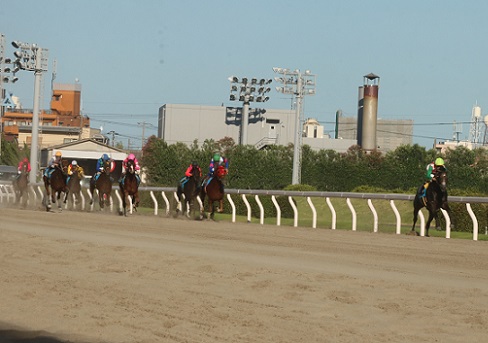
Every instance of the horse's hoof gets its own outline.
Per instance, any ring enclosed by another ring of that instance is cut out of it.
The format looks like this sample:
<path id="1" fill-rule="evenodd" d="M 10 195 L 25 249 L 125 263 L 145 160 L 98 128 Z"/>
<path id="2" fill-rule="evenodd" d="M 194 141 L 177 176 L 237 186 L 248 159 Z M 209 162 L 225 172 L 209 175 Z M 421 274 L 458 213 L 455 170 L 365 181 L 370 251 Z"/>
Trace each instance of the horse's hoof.
<path id="1" fill-rule="evenodd" d="M 407 235 L 418 236 L 419 236 L 419 233 L 413 230 L 412 230 L 408 232 Z"/>

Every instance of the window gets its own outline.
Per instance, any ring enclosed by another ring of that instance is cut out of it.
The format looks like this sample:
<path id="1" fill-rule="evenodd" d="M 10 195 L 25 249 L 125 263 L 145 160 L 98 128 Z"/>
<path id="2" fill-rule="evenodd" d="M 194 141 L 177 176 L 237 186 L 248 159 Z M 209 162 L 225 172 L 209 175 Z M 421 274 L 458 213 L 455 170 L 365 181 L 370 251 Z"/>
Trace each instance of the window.
<path id="1" fill-rule="evenodd" d="M 280 120 L 278 119 L 268 119 L 267 117 L 266 122 L 268 124 L 279 124 L 280 122 Z"/>

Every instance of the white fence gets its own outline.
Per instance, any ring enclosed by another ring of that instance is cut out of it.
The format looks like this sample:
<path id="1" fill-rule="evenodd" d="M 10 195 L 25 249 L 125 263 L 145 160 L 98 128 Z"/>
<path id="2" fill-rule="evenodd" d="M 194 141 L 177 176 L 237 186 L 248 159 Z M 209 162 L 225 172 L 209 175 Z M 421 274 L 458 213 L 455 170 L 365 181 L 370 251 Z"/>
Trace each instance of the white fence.
<path id="1" fill-rule="evenodd" d="M 396 219 L 396 234 L 401 234 L 401 216 L 394 201 L 413 201 L 415 195 L 338 192 L 302 192 L 294 191 L 226 189 L 227 199 L 232 209 L 232 222 L 236 222 L 236 208 L 231 195 L 237 195 L 241 197 L 247 209 L 247 221 L 251 222 L 251 206 L 248 200 L 249 196 L 254 198 L 259 208 L 260 216 L 259 220 L 260 224 L 264 224 L 264 209 L 259 196 L 270 196 L 277 212 L 276 225 L 281 225 L 281 208 L 276 200 L 276 196 L 286 196 L 294 213 L 294 226 L 298 227 L 299 212 L 292 198 L 305 198 L 312 213 L 312 227 L 316 229 L 317 221 L 317 212 L 312 198 L 324 198 L 331 212 L 331 228 L 336 230 L 337 218 L 336 210 L 329 199 L 334 198 L 345 198 L 352 217 L 352 230 L 357 231 L 357 213 L 350 199 L 365 199 L 373 216 L 373 232 L 378 232 L 378 214 L 371 199 L 381 199 L 389 202 Z M 139 192 L 149 192 L 153 203 L 154 215 L 158 215 L 159 203 L 159 192 L 167 215 L 170 215 L 171 210 L 168 195 L 172 194 L 176 198 L 176 189 L 172 187 L 140 187 Z M 478 220 L 471 208 L 471 203 L 488 203 L 488 197 L 467 197 L 449 196 L 449 203 L 463 203 L 472 221 L 473 229 L 473 240 L 478 240 L 478 233 L 479 229 Z M 0 181 L 0 203 L 15 203 L 15 194 L 11 183 Z M 42 202 L 44 195 L 44 185 L 38 183 L 30 186 L 29 197 L 29 202 L 33 203 Z M 87 188 L 83 188 L 88 197 L 86 201 L 82 191 L 81 203 L 78 205 L 80 210 L 85 210 L 92 196 Z M 446 222 L 446 238 L 450 238 L 450 218 L 446 211 L 441 210 Z M 425 217 L 419 210 L 420 232 L 421 237 L 425 235 Z M 122 200 L 119 190 L 114 187 L 115 196 L 118 201 L 118 211 L 122 211 Z M 109 210 L 113 211 L 113 200 Z M 88 210 L 93 211 L 94 203 Z M 67 203 L 65 208 L 71 205 Z"/>

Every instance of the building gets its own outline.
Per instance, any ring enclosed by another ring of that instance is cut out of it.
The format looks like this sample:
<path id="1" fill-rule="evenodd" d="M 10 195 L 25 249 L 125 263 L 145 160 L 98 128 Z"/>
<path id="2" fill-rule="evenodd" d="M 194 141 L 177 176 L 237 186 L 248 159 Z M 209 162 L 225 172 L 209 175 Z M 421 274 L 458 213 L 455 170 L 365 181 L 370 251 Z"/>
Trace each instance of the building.
<path id="1" fill-rule="evenodd" d="M 68 85 L 62 84 L 53 84 L 53 92 L 50 104 L 50 110 L 42 110 L 39 114 L 39 145 L 43 148 L 53 144 L 58 144 L 80 139 L 89 138 L 99 134 L 99 130 L 90 129 L 90 118 L 81 114 L 81 84 Z M 5 109 L 4 114 L 1 120 L 5 139 L 9 141 L 17 140 L 18 144 L 22 147 L 25 145 L 30 146 L 32 135 L 32 123 L 33 111 L 30 109 L 23 109 L 19 100 L 15 98 L 13 107 Z"/>
<path id="2" fill-rule="evenodd" d="M 41 154 L 40 163 L 41 169 L 45 169 L 49 161 L 56 151 L 61 151 L 63 158 L 69 161 L 76 160 L 79 165 L 83 167 L 86 176 L 90 176 L 96 173 L 96 164 L 98 159 L 105 153 L 111 157 L 116 163 L 115 171 L 111 174 L 115 181 L 120 177 L 122 170 L 122 161 L 128 156 L 124 151 L 107 145 L 94 139 L 83 139 L 63 144 L 57 145 L 42 149 Z"/>
<path id="3" fill-rule="evenodd" d="M 158 137 L 162 139 L 169 144 L 180 142 L 190 145 L 196 142 L 200 146 L 207 140 L 219 140 L 225 137 L 230 137 L 237 143 L 241 143 L 241 130 L 242 108 L 218 106 L 209 106 L 174 104 L 166 104 L 159 108 L 158 125 Z M 249 113 L 249 125 L 247 131 L 247 144 L 255 146 L 258 150 L 270 145 L 286 145 L 294 143 L 295 129 L 295 110 L 259 109 L 250 108 Z M 308 145 L 315 150 L 328 149 L 340 152 L 345 152 L 353 145 L 357 144 L 357 119 L 340 117 L 339 122 L 339 139 L 334 139 L 324 134 L 324 128 L 313 118 L 306 120 L 302 129 L 302 143 Z M 379 119 L 378 124 L 378 143 L 380 152 L 392 150 L 401 145 L 412 143 L 413 121 L 409 120 L 404 121 L 386 120 Z"/>
<path id="4" fill-rule="evenodd" d="M 411 145 L 413 141 L 412 139 L 413 135 L 413 120 L 400 120 L 382 119 L 378 118 L 377 121 L 376 131 L 377 130 L 376 140 L 378 147 L 378 151 L 385 152 L 393 150 L 402 145 Z M 357 117 L 349 117 L 337 116 L 338 138 L 350 140 L 353 139 L 357 139 L 358 135 Z"/>

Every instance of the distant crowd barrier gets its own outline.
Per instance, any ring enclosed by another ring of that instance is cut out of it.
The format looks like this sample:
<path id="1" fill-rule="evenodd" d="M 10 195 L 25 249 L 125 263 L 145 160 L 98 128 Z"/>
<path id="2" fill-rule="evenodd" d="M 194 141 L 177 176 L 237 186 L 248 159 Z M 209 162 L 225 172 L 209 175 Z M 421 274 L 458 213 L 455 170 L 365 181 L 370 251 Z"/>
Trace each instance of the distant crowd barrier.
<path id="1" fill-rule="evenodd" d="M 336 230 L 337 214 L 330 198 L 341 198 L 345 199 L 352 216 L 352 230 L 357 231 L 357 213 L 350 199 L 365 199 L 373 216 L 373 232 L 378 232 L 378 214 L 371 199 L 378 199 L 388 201 L 396 219 L 396 234 L 401 234 L 402 219 L 394 201 L 413 201 L 415 195 L 399 194 L 359 193 L 345 192 L 322 192 L 312 191 L 308 192 L 292 191 L 270 190 L 226 189 L 227 198 L 232 210 L 231 218 L 232 222 L 236 222 L 236 207 L 231 195 L 237 195 L 241 197 L 247 209 L 247 221 L 250 222 L 252 209 L 247 197 L 254 197 L 260 213 L 259 220 L 260 224 L 264 224 L 264 209 L 260 197 L 270 196 L 276 211 L 276 225 L 281 226 L 281 208 L 276 200 L 276 196 L 287 197 L 294 214 L 293 221 L 293 226 L 297 228 L 299 213 L 293 198 L 305 198 L 312 213 L 312 229 L 317 227 L 317 212 L 312 199 L 319 198 L 324 199 L 331 213 L 331 229 Z M 160 199 L 164 204 L 165 213 L 168 217 L 171 212 L 171 193 L 176 198 L 176 187 L 150 187 L 140 186 L 139 192 L 149 192 L 153 206 L 154 215 L 158 215 Z M 469 197 L 449 196 L 449 203 L 461 203 L 465 205 L 472 222 L 473 240 L 478 240 L 478 220 L 471 208 L 472 203 L 488 203 L 488 197 Z M 0 204 L 16 202 L 15 193 L 11 182 L 0 181 Z M 30 185 L 29 198 L 29 204 L 42 203 L 44 196 L 44 185 L 40 183 Z M 447 212 L 441 209 L 446 222 L 446 238 L 450 238 L 451 232 L 450 225 L 451 221 Z M 419 210 L 420 228 L 420 235 L 425 236 L 425 217 Z M 114 187 L 115 198 L 118 202 L 118 212 L 122 211 L 122 198 L 118 189 Z M 86 209 L 86 202 L 82 190 L 82 197 L 81 204 L 76 204 L 81 211 Z M 83 188 L 90 200 L 96 194 L 90 194 L 89 189 Z M 73 201 L 66 203 L 65 208 L 74 207 Z M 113 206 L 114 196 L 109 210 L 114 211 Z M 94 204 L 89 207 L 90 212 L 94 210 Z"/>

